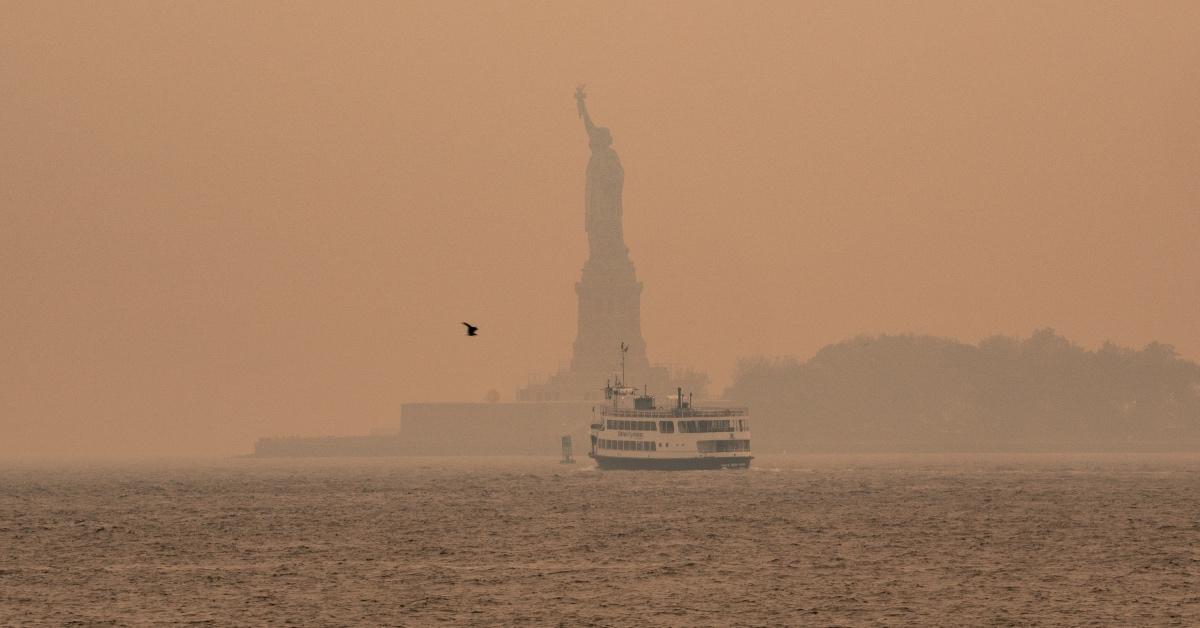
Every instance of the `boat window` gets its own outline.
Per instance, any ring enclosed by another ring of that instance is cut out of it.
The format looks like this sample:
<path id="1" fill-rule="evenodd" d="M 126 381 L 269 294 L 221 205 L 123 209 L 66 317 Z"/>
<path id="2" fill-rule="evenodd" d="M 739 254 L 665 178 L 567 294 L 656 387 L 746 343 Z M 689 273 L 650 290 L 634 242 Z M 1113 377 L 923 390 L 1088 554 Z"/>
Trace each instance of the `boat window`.
<path id="1" fill-rule="evenodd" d="M 674 421 L 659 421 L 659 431 L 662 433 L 674 433 Z"/>
<path id="2" fill-rule="evenodd" d="M 634 431 L 656 431 L 656 426 L 654 421 L 640 421 L 616 419 L 607 419 L 607 429 Z"/>
<path id="3" fill-rule="evenodd" d="M 679 431 L 685 433 L 733 432 L 735 427 L 729 419 L 714 419 L 710 420 L 695 420 L 679 421 Z"/>
<path id="4" fill-rule="evenodd" d="M 597 439 L 597 448 L 627 451 L 656 451 L 660 444 L 652 441 L 639 441 L 619 440 Z M 661 446 L 666 447 L 663 443 Z"/>
<path id="5" fill-rule="evenodd" d="M 719 440 L 705 440 L 697 441 L 697 450 L 703 453 L 722 452 L 738 452 L 750 450 L 750 441 L 745 439 L 723 439 Z"/>

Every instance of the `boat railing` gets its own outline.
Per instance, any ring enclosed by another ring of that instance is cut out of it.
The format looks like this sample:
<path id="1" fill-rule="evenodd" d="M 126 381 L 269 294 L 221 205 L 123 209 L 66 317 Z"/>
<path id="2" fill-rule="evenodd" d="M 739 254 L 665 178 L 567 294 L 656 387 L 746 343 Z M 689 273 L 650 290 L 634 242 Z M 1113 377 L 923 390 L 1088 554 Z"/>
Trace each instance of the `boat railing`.
<path id="1" fill-rule="evenodd" d="M 697 409 L 691 408 L 678 409 L 672 408 L 649 410 L 618 409 L 606 408 L 604 414 L 611 417 L 646 418 L 686 418 L 742 417 L 748 414 L 748 407 L 731 407 L 727 408 Z"/>

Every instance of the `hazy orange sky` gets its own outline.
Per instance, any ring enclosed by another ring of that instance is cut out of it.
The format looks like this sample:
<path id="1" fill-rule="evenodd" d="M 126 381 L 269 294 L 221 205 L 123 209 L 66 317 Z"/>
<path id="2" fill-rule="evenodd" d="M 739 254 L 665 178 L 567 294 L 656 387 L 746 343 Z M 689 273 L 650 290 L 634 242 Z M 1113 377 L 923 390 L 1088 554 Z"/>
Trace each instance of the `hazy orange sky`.
<path id="1" fill-rule="evenodd" d="M 1200 359 L 1200 2 L 1062 3 L 444 3 L 6 2 L 0 30 L 0 456 L 229 454 L 247 452 L 258 435 L 360 433 L 395 421 L 405 401 L 480 400 L 490 387 L 511 400 L 515 388 L 567 361 L 576 329 L 574 283 L 584 260 L 583 185 L 588 149 L 572 96 L 576 84 L 587 83 L 594 120 L 611 128 L 626 171 L 625 232 L 644 290 L 643 329 L 651 360 L 707 369 L 719 394 L 740 356 L 791 354 L 806 358 L 822 346 L 861 333 L 927 333 L 970 341 L 1049 326 L 1090 348 L 1108 340 L 1135 348 L 1157 339 Z M 459 321 L 477 323 L 481 336 L 467 340 Z"/>

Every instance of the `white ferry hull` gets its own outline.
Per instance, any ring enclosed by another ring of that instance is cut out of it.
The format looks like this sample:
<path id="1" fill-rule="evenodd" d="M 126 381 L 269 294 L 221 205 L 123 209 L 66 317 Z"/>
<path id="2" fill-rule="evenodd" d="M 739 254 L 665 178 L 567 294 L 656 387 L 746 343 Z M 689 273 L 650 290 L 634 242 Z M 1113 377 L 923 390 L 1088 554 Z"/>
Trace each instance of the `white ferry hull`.
<path id="1" fill-rule="evenodd" d="M 619 457 L 590 454 L 596 461 L 599 468 L 605 470 L 703 470 L 749 468 L 752 457 L 748 456 L 696 457 L 680 458 Z"/>

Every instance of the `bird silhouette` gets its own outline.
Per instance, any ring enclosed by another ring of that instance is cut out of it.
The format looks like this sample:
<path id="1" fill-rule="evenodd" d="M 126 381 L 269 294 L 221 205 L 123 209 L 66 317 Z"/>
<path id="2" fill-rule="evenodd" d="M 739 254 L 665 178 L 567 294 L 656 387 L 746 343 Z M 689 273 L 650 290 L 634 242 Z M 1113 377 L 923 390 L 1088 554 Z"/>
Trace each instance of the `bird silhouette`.
<path id="1" fill-rule="evenodd" d="M 466 335 L 471 336 L 477 336 L 478 327 L 477 327 L 465 322 L 462 322 L 463 325 L 467 327 Z"/>

